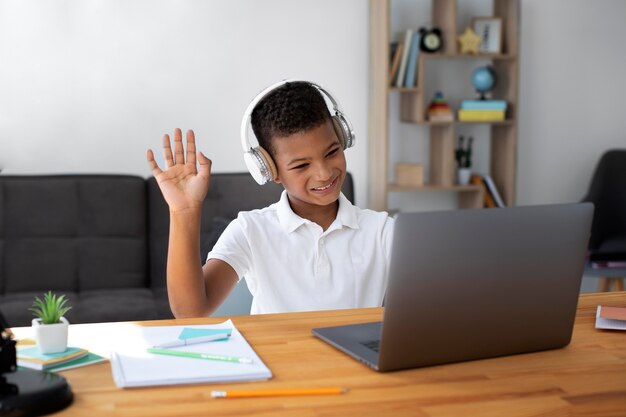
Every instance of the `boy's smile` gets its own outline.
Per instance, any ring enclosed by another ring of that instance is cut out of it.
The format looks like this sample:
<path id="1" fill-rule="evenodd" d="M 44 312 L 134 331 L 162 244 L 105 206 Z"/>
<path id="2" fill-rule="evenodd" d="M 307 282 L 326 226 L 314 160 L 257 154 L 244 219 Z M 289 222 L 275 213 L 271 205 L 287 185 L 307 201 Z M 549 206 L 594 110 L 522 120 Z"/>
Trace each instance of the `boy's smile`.
<path id="1" fill-rule="evenodd" d="M 334 221 L 338 207 L 338 199 L 346 173 L 346 163 L 343 149 L 330 121 L 327 121 L 317 127 L 285 137 L 278 137 L 272 138 L 274 157 L 278 173 L 277 183 L 282 183 L 288 193 L 289 201 L 293 211 L 300 216 L 317 223 L 325 229 Z"/>

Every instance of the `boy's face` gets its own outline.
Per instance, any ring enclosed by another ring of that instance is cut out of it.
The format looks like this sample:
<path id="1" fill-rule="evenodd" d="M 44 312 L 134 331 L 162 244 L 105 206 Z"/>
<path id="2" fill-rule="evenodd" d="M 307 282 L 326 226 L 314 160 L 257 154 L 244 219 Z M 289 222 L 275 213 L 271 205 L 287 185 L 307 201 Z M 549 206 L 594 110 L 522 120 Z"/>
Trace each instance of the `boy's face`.
<path id="1" fill-rule="evenodd" d="M 346 161 L 342 146 L 329 120 L 318 127 L 285 137 L 272 138 L 272 143 L 274 150 L 274 159 L 278 173 L 277 183 L 282 183 L 288 193 L 292 208 L 296 213 L 313 208 L 312 206 L 327 206 L 336 202 L 339 196 L 346 173 Z"/>

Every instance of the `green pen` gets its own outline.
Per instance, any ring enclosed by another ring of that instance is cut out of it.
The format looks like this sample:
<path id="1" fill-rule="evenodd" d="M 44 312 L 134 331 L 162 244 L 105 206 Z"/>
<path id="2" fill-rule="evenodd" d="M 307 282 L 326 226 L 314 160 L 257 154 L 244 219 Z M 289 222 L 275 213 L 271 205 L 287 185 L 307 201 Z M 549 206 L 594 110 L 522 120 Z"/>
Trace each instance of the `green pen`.
<path id="1" fill-rule="evenodd" d="M 211 360 L 247 364 L 253 363 L 252 359 L 245 357 L 241 357 L 220 355 L 203 353 L 191 352 L 159 348 L 148 348 L 147 351 L 149 353 L 182 357 Z"/>

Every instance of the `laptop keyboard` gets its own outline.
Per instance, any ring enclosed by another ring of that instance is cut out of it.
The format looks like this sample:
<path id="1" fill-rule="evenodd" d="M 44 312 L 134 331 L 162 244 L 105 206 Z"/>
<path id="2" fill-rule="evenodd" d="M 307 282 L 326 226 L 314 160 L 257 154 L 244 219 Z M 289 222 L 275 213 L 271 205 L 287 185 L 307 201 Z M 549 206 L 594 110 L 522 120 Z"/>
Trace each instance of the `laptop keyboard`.
<path id="1" fill-rule="evenodd" d="M 378 338 L 377 340 L 373 340 L 364 342 L 360 342 L 361 344 L 370 349 L 378 353 L 379 351 L 380 345 L 380 341 Z"/>

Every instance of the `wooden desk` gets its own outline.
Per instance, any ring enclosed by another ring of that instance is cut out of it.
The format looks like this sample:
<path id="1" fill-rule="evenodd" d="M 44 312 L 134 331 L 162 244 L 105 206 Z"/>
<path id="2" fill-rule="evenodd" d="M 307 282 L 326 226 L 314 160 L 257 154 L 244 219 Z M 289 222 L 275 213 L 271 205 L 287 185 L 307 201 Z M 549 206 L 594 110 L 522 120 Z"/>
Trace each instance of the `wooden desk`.
<path id="1" fill-rule="evenodd" d="M 274 377 L 271 381 L 253 383 L 165 387 L 120 390 L 113 385 L 109 362 L 63 372 L 75 392 L 75 402 L 71 407 L 54 416 L 97 416 L 101 415 L 165 417 L 186 416 L 370 416 L 571 416 L 626 416 L 626 332 L 596 330 L 594 326 L 596 305 L 626 305 L 626 292 L 614 293 L 581 295 L 572 343 L 565 349 L 381 374 L 369 369 L 311 335 L 313 327 L 372 321 L 381 319 L 382 309 L 367 309 L 234 317 L 233 321 L 273 372 Z M 240 388 L 267 388 L 338 385 L 350 388 L 349 393 L 338 396 L 296 397 L 218 400 L 209 398 L 211 389 Z M 151 322 L 145 324 L 191 324 L 214 323 L 222 320 L 213 318 L 187 320 Z"/>

